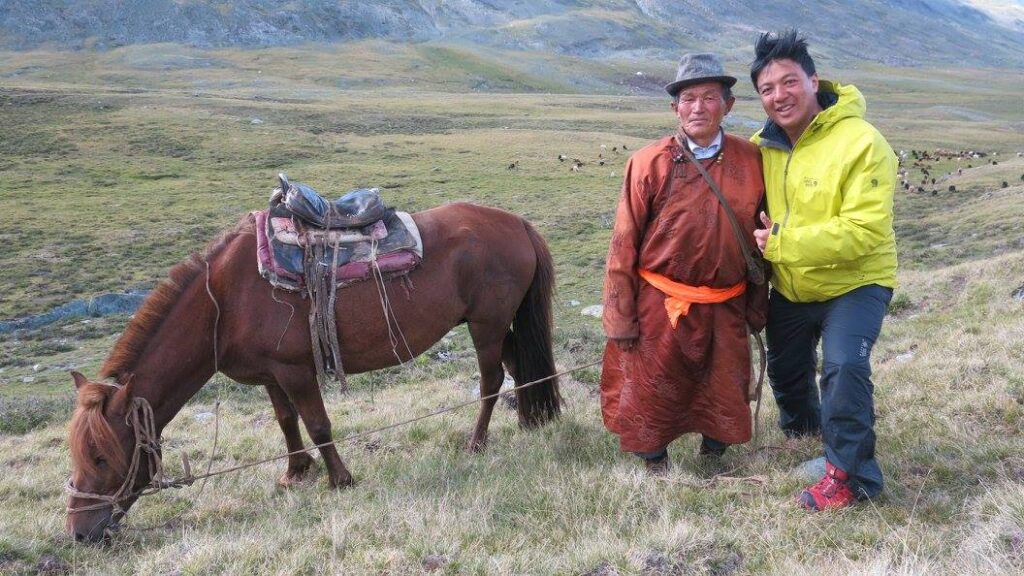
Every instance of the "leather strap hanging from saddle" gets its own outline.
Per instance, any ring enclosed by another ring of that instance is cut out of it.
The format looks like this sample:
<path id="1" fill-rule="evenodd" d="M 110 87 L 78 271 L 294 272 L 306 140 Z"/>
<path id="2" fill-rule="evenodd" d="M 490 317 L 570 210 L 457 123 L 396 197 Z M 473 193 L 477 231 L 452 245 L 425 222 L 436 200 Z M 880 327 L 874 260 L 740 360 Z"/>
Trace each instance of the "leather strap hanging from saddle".
<path id="1" fill-rule="evenodd" d="M 763 285 L 766 280 L 764 262 L 759 253 L 750 243 L 739 224 L 736 216 L 717 184 L 700 162 L 695 157 L 683 138 L 676 134 L 675 138 L 676 143 L 680 148 L 684 158 L 696 167 L 720 202 L 730 223 L 746 262 L 748 280 L 755 285 Z"/>

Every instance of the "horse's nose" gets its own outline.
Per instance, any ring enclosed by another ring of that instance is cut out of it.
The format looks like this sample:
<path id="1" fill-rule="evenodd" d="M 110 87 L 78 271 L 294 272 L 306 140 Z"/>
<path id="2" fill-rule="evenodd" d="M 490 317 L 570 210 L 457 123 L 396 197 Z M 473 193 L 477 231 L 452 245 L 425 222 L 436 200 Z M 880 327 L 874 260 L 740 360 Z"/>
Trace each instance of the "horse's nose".
<path id="1" fill-rule="evenodd" d="M 80 532 L 76 531 L 74 535 L 76 543 L 89 544 L 106 543 L 109 539 L 108 534 L 103 530 L 94 530 L 89 532 Z"/>
<path id="2" fill-rule="evenodd" d="M 76 543 L 96 543 L 105 539 L 106 525 L 105 521 L 99 524 L 88 527 L 74 527 L 71 531 Z"/>

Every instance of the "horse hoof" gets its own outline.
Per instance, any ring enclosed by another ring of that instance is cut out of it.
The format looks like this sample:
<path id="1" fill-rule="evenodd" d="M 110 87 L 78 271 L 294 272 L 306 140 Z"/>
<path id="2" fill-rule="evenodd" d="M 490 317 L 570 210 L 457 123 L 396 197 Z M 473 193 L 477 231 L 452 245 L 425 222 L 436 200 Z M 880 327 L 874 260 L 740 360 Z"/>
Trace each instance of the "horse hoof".
<path id="1" fill-rule="evenodd" d="M 471 440 L 467 446 L 467 451 L 473 454 L 477 454 L 481 453 L 485 451 L 487 442 L 486 439 L 481 440 L 477 440 L 473 439 L 475 440 Z"/>
<path id="2" fill-rule="evenodd" d="M 311 475 L 304 471 L 303 473 L 299 474 L 286 473 L 277 480 L 277 486 L 282 489 L 289 489 L 306 484 Z"/>
<path id="3" fill-rule="evenodd" d="M 277 487 L 284 489 L 289 489 L 304 484 L 308 484 L 310 479 L 315 475 L 315 467 L 308 465 L 298 470 L 289 470 L 277 480 Z"/>
<path id="4" fill-rule="evenodd" d="M 333 479 L 331 480 L 330 485 L 332 489 L 341 489 L 350 487 L 354 486 L 355 482 L 353 477 L 349 474 L 347 474 L 337 480 Z"/>

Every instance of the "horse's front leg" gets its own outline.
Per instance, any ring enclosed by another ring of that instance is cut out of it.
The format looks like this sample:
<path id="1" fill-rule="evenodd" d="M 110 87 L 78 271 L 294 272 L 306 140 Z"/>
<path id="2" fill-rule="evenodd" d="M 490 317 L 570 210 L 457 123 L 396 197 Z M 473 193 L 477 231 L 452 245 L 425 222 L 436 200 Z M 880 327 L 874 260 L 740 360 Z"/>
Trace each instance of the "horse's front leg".
<path id="1" fill-rule="evenodd" d="M 298 415 L 294 406 L 285 393 L 275 382 L 265 386 L 273 406 L 278 423 L 284 435 L 287 449 L 289 453 L 287 471 L 278 479 L 277 484 L 284 488 L 288 488 L 304 480 L 314 463 L 314 459 L 306 452 L 300 452 L 304 447 L 298 425 Z"/>
<path id="2" fill-rule="evenodd" d="M 476 349 L 480 376 L 480 397 L 485 398 L 498 393 L 504 380 L 504 371 L 502 367 L 502 345 L 507 328 L 498 326 L 471 322 L 469 328 Z M 468 449 L 473 452 L 478 452 L 483 450 L 487 442 L 489 424 L 497 398 L 496 396 L 481 401 L 481 409 L 469 443 Z"/>
<path id="3" fill-rule="evenodd" d="M 295 367 L 288 367 L 285 374 L 275 374 L 280 385 L 296 408 L 305 425 L 308 433 L 314 444 L 321 445 L 319 449 L 327 469 L 330 486 L 335 488 L 353 485 L 353 478 L 342 461 L 335 446 L 332 442 L 332 427 L 324 406 L 322 396 L 313 370 L 301 370 Z"/>

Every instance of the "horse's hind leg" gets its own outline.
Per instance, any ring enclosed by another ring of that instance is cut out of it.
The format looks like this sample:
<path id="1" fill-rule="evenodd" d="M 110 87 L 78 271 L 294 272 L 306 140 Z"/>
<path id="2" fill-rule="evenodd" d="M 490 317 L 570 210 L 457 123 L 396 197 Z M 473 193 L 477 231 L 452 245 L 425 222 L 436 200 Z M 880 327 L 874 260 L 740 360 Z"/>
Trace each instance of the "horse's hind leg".
<path id="1" fill-rule="evenodd" d="M 327 470 L 330 486 L 336 488 L 353 485 L 353 478 L 343 463 L 332 440 L 331 422 L 327 414 L 315 375 L 312 371 L 303 370 L 301 374 L 296 374 L 293 366 L 283 380 L 281 375 L 275 374 L 279 383 L 297 409 L 311 439 L 314 444 L 321 445 L 319 449 Z"/>
<path id="2" fill-rule="evenodd" d="M 288 456 L 288 465 L 285 474 L 278 479 L 277 484 L 282 487 L 288 488 L 304 479 L 314 462 L 313 458 L 306 452 L 298 452 L 304 448 L 298 425 L 298 416 L 294 406 L 282 389 L 276 384 L 266 384 L 267 391 L 273 406 L 277 420 L 284 435 L 287 449 L 289 453 L 296 453 Z"/>
<path id="3" fill-rule="evenodd" d="M 475 322 L 470 322 L 469 328 L 476 350 L 480 375 L 480 398 L 496 395 L 499 391 L 504 378 L 504 371 L 502 365 L 502 348 L 508 324 L 499 325 Z M 495 396 L 481 401 L 481 409 L 468 446 L 469 450 L 475 452 L 480 451 L 486 446 L 489 424 L 497 398 Z"/>

